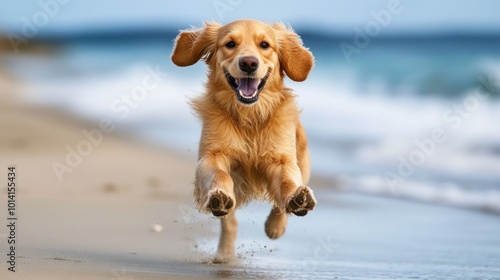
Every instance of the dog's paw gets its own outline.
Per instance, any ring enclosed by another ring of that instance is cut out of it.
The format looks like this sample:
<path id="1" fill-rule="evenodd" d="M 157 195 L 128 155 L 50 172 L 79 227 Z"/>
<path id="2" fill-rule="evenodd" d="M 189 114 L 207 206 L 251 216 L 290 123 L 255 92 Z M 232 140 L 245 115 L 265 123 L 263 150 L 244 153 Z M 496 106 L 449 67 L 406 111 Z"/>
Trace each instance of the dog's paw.
<path id="1" fill-rule="evenodd" d="M 215 216 L 219 217 L 227 215 L 230 209 L 234 206 L 234 202 L 232 198 L 231 197 L 220 190 L 216 190 L 211 194 L 209 196 L 207 207 L 212 213 Z"/>
<path id="2" fill-rule="evenodd" d="M 234 258 L 233 256 L 229 256 L 217 255 L 210 261 L 213 264 L 228 264 L 232 262 Z"/>
<path id="3" fill-rule="evenodd" d="M 275 211 L 272 211 L 268 217 L 265 223 L 265 231 L 267 235 L 270 239 L 276 239 L 280 237 L 285 233 L 287 222 L 287 215 L 284 213 L 278 214 L 277 215 Z"/>
<path id="4" fill-rule="evenodd" d="M 315 207 L 316 201 L 310 188 L 306 186 L 302 186 L 297 189 L 295 193 L 292 197 L 287 204 L 286 209 L 288 213 L 292 213 L 298 216 L 304 216 Z"/>

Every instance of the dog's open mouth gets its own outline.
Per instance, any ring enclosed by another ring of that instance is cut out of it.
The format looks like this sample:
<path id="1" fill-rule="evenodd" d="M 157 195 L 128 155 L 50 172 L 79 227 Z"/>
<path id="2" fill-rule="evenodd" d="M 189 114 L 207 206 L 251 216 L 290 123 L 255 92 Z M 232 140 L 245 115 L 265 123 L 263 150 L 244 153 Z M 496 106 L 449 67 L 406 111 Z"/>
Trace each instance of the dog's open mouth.
<path id="1" fill-rule="evenodd" d="M 245 104 L 251 104 L 257 101 L 259 96 L 260 91 L 263 89 L 269 76 L 270 72 L 268 72 L 264 78 L 260 79 L 250 77 L 236 78 L 230 75 L 230 74 L 226 69 L 225 75 L 228 82 L 231 87 L 235 92 L 239 101 Z"/>

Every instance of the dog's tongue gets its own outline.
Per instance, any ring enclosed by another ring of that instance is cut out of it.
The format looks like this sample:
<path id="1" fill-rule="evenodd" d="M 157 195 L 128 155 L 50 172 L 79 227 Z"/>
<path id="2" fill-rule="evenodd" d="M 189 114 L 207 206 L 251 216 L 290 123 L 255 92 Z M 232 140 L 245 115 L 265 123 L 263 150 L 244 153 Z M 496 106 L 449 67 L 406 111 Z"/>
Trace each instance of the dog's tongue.
<path id="1" fill-rule="evenodd" d="M 238 81 L 238 88 L 237 88 L 242 95 L 248 97 L 252 96 L 257 90 L 258 86 L 259 79 L 245 78 L 239 78 Z"/>

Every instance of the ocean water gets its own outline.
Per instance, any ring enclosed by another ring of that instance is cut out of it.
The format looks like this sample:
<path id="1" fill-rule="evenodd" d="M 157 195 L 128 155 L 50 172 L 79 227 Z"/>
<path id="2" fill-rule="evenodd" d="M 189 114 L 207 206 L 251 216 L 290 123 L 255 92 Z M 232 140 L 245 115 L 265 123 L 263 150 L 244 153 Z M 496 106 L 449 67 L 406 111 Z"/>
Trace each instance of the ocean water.
<path id="1" fill-rule="evenodd" d="M 302 109 L 302 121 L 308 134 L 314 174 L 333 180 L 344 190 L 396 197 L 500 213 L 500 37 L 472 35 L 460 35 L 378 38 L 346 59 L 338 45 L 342 42 L 352 43 L 352 38 L 340 36 L 327 36 L 304 33 L 303 40 L 316 57 L 316 65 L 308 80 L 298 84 L 287 79 L 286 84 L 295 90 L 298 104 Z M 128 35 L 114 36 L 50 37 L 45 41 L 55 48 L 50 54 L 7 55 L 1 58 L 10 71 L 25 82 L 24 97 L 26 102 L 61 110 L 96 121 L 108 118 L 119 128 L 145 139 L 178 149 L 195 157 L 201 126 L 187 103 L 189 99 L 202 93 L 206 69 L 202 62 L 188 68 L 178 68 L 169 59 L 175 31 L 148 36 Z"/>

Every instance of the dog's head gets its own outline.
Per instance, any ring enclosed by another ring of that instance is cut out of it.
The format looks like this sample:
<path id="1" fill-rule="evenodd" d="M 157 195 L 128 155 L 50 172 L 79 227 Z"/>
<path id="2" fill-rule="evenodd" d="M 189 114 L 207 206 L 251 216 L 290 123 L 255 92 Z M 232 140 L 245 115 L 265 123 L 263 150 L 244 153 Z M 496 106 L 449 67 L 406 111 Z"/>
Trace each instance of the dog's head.
<path id="1" fill-rule="evenodd" d="M 313 55 L 304 47 L 298 35 L 281 23 L 271 25 L 255 20 L 240 20 L 222 26 L 216 23 L 205 23 L 204 28 L 181 31 L 176 39 L 173 53 L 171 59 L 177 66 L 189 66 L 202 59 L 209 65 L 209 83 L 216 84 L 218 89 L 225 89 L 236 92 L 236 99 L 243 104 L 252 104 L 258 101 L 260 92 L 267 92 L 272 93 L 281 90 L 284 74 L 294 81 L 302 81 L 306 79 L 314 63 Z"/>

